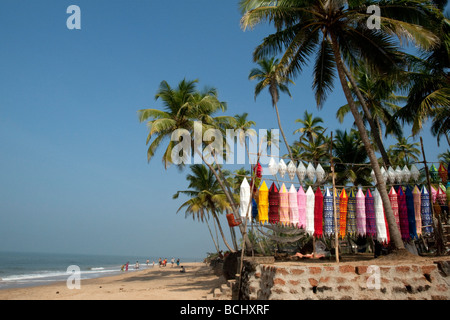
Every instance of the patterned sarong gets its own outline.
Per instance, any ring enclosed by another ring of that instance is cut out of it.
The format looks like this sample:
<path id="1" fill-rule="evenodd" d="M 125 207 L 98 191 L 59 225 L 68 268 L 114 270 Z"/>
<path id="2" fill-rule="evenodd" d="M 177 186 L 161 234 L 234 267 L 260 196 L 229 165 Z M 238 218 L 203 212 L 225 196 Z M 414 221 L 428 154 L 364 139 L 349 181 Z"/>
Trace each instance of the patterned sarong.
<path id="1" fill-rule="evenodd" d="M 279 200 L 280 202 L 279 194 L 278 190 L 274 182 L 272 184 L 269 190 L 269 222 L 273 224 L 278 224 L 280 219 L 279 214 Z"/>
<path id="2" fill-rule="evenodd" d="M 324 234 L 327 236 L 334 234 L 334 225 L 333 204 L 333 197 L 328 187 L 327 187 L 325 191 L 325 194 L 323 198 L 323 222 Z"/>
<path id="3" fill-rule="evenodd" d="M 323 195 L 320 189 L 320 187 L 319 186 L 316 190 L 315 194 L 314 213 L 314 236 L 319 238 L 324 236 L 323 235 Z"/>
<path id="4" fill-rule="evenodd" d="M 356 195 L 353 189 L 352 189 L 350 193 L 348 198 L 347 213 L 347 233 L 351 236 L 355 236 L 357 231 L 356 222 Z"/>
<path id="5" fill-rule="evenodd" d="M 405 194 L 407 210 L 408 219 L 409 231 L 410 236 L 413 240 L 418 238 L 416 224 L 415 215 L 414 196 L 409 186 L 406 189 Z"/>
<path id="6" fill-rule="evenodd" d="M 408 213 L 407 210 L 406 197 L 401 186 L 399 186 L 397 194 L 397 198 L 399 210 L 400 228 L 401 236 L 404 241 L 408 241 L 410 237 L 409 232 Z"/>
<path id="7" fill-rule="evenodd" d="M 366 232 L 367 236 L 374 237 L 376 236 L 376 221 L 375 216 L 374 199 L 370 191 L 370 189 L 367 189 L 365 199 L 366 221 Z"/>
<path id="8" fill-rule="evenodd" d="M 343 189 L 340 196 L 339 210 L 340 212 L 340 230 L 339 234 L 341 238 L 344 238 L 346 234 L 347 220 L 347 210 L 348 198 L 345 189 Z"/>

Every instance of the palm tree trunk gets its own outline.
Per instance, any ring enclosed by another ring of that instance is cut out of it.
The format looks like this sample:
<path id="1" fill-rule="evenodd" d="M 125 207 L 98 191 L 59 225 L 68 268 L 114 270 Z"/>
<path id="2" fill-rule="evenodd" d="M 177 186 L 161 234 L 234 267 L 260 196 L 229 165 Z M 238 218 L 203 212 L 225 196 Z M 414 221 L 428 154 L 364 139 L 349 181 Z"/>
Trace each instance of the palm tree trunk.
<path id="1" fill-rule="evenodd" d="M 343 63 L 342 67 L 354 90 L 361 104 L 364 113 L 372 131 L 374 133 L 373 136 L 381 154 L 384 163 L 386 167 L 391 166 L 390 161 L 379 134 L 378 135 L 379 130 L 377 130 L 376 126 L 372 117 L 369 109 L 365 101 L 353 76 Z"/>
<path id="2" fill-rule="evenodd" d="M 348 86 L 343 62 L 341 57 L 340 50 L 336 37 L 332 34 L 330 34 L 331 38 L 331 44 L 334 55 L 339 77 L 343 91 L 355 120 L 355 123 L 359 131 L 367 153 L 374 171 L 377 182 L 377 188 L 381 196 L 382 201 L 389 229 L 391 239 L 396 249 L 405 249 L 400 232 L 396 223 L 385 184 L 376 156 L 374 152 L 362 119 L 352 98 L 351 92 Z M 350 73 L 350 79 L 352 76 Z"/>
<path id="3" fill-rule="evenodd" d="M 232 208 L 233 213 L 236 219 L 240 218 L 239 217 L 239 211 L 233 198 L 232 194 L 229 193 L 221 178 L 218 174 L 217 172 L 211 164 L 207 162 L 202 153 L 196 148 L 194 148 L 195 152 L 199 155 L 200 155 L 202 160 L 208 167 L 213 173 L 226 196 Z M 246 247 L 249 251 L 252 247 L 252 245 L 248 238 L 244 236 L 246 232 L 244 226 L 243 227 L 240 223 L 239 228 L 245 242 Z"/>
<path id="4" fill-rule="evenodd" d="M 273 101 L 275 110 L 276 112 L 279 129 L 283 138 L 284 141 L 290 157 L 291 160 L 294 164 L 294 157 L 293 157 L 291 149 L 282 128 L 281 122 L 277 105 L 277 103 Z M 296 170 L 296 174 L 300 183 L 301 183 L 301 179 L 299 174 Z"/>
<path id="5" fill-rule="evenodd" d="M 216 222 L 219 229 L 219 231 L 221 235 L 224 242 L 224 243 L 230 252 L 235 252 L 228 243 L 222 229 L 220 222 L 216 213 L 215 210 L 212 210 L 212 215 Z"/>
<path id="6" fill-rule="evenodd" d="M 217 252 L 219 253 L 220 249 L 217 242 L 215 240 L 212 232 L 208 222 L 207 219 L 205 219 L 206 221 L 207 226 L 209 231 L 215 247 Z"/>

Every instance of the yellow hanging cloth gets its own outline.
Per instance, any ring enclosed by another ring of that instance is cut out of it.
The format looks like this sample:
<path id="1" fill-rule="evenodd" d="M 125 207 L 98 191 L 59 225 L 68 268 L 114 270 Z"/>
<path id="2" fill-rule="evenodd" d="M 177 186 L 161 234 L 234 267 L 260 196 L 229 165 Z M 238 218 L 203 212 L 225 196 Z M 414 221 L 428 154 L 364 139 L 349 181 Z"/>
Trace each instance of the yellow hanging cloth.
<path id="1" fill-rule="evenodd" d="M 258 221 L 263 224 L 268 222 L 268 217 L 269 205 L 268 196 L 269 190 L 264 180 L 259 190 L 259 194 L 258 211 Z"/>

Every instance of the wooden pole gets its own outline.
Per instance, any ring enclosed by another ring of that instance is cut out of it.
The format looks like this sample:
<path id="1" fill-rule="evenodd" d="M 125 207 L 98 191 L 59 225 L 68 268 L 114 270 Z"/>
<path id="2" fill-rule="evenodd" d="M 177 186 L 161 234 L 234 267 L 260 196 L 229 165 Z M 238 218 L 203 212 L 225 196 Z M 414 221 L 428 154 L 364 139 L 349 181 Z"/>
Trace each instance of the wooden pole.
<path id="1" fill-rule="evenodd" d="M 430 204 L 432 215 L 432 224 L 434 231 L 437 250 L 436 254 L 439 256 L 444 254 L 444 244 L 442 235 L 443 235 L 442 229 L 442 225 L 440 219 L 440 215 L 436 215 L 433 204 L 432 197 L 431 185 L 428 167 L 427 165 L 426 158 L 423 146 L 423 140 L 420 136 L 420 140 L 422 152 L 424 163 L 427 181 L 430 198 Z M 437 224 L 435 223 L 435 217 L 437 221 Z"/>
<path id="2" fill-rule="evenodd" d="M 336 262 L 339 263 L 339 238 L 338 240 L 339 233 L 338 231 L 339 229 L 337 225 L 336 208 L 336 201 L 335 196 L 336 192 L 335 183 L 335 175 L 333 159 L 332 150 L 333 152 L 333 132 L 331 132 L 330 156 L 330 161 L 332 178 L 333 194 L 333 214 L 335 229 L 335 248 Z"/>

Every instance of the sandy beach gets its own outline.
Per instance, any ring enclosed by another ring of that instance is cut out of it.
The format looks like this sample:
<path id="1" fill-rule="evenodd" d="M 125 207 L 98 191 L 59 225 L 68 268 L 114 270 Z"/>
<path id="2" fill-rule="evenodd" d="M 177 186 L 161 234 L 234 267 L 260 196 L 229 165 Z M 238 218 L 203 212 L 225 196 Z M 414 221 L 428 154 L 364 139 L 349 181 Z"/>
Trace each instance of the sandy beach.
<path id="1" fill-rule="evenodd" d="M 119 275 L 93 279 L 81 280 L 80 289 L 68 289 L 65 281 L 48 285 L 24 288 L 4 289 L 0 290 L 0 300 L 200 300 L 205 299 L 207 294 L 220 285 L 221 279 L 215 275 L 210 267 L 204 263 L 199 262 L 195 263 L 183 263 L 186 269 L 186 273 L 181 273 L 180 268 L 168 266 L 163 268 L 158 266 L 140 271 L 128 272 Z"/>

